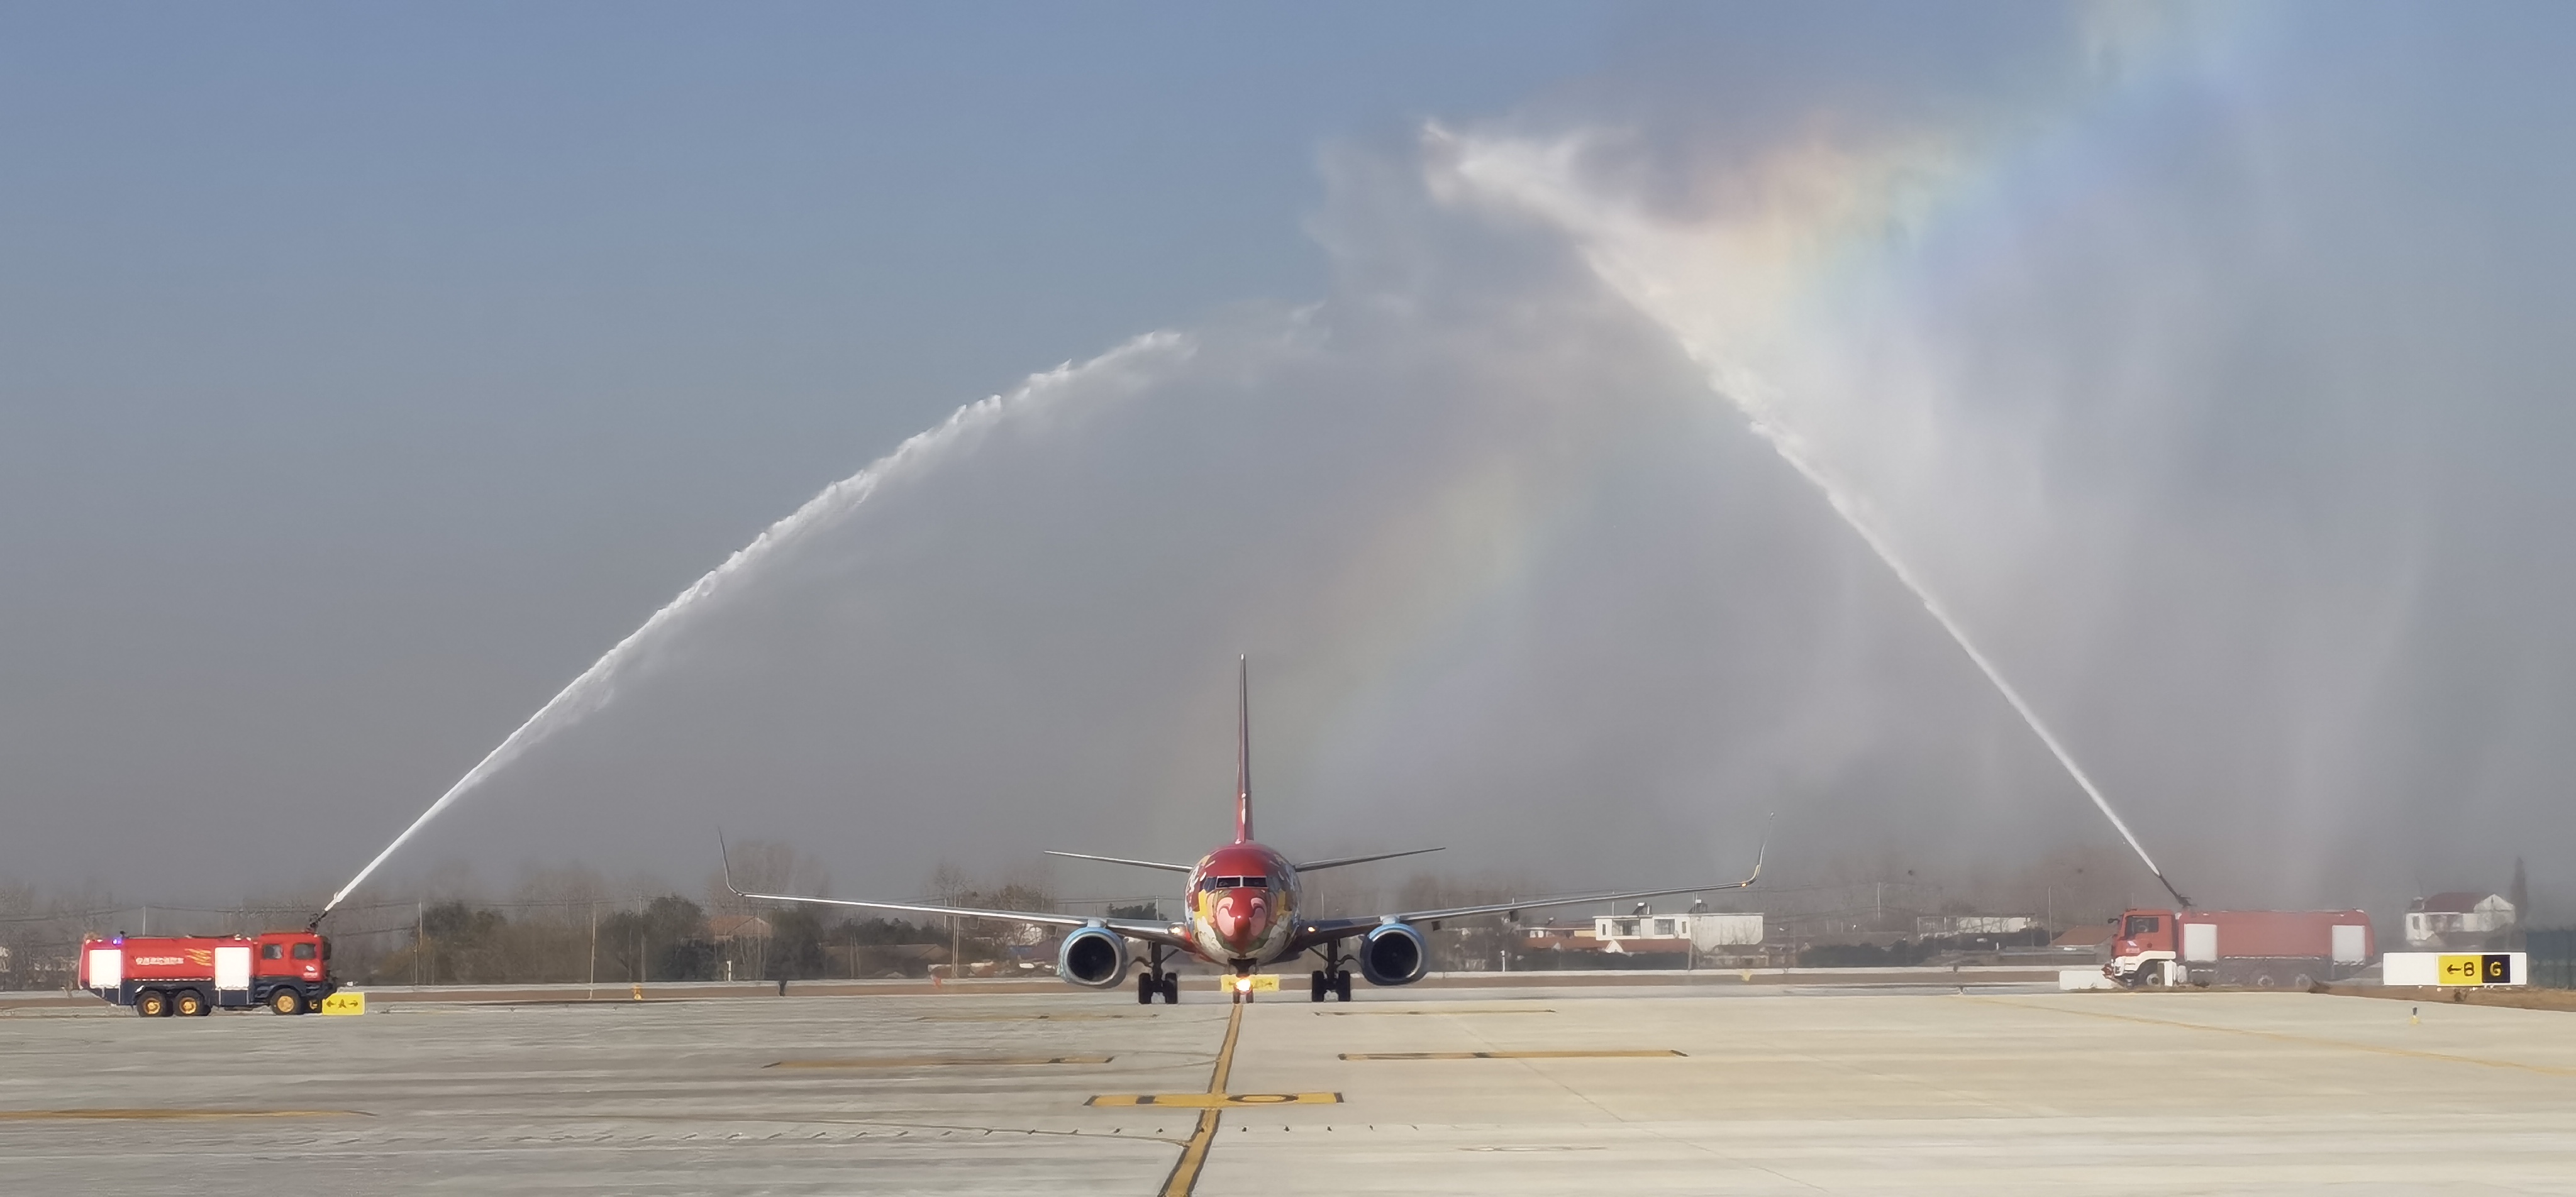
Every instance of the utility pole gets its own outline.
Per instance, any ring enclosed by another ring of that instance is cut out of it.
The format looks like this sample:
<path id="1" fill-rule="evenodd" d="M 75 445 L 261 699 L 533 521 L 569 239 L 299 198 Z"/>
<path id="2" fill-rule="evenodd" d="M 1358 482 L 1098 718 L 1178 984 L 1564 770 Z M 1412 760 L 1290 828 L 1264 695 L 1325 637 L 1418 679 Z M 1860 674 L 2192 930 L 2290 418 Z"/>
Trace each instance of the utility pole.
<path id="1" fill-rule="evenodd" d="M 423 986 L 423 957 L 426 950 L 425 943 L 425 901 L 416 899 L 415 965 L 415 989 Z"/>
<path id="2" fill-rule="evenodd" d="M 590 941 L 586 1000 L 595 999 L 597 942 L 598 924 L 596 910 L 596 900 L 589 903 Z"/>
<path id="3" fill-rule="evenodd" d="M 952 938 L 951 971 L 949 979 L 956 982 L 962 975 L 962 952 L 961 923 L 955 916 L 951 916 Z"/>

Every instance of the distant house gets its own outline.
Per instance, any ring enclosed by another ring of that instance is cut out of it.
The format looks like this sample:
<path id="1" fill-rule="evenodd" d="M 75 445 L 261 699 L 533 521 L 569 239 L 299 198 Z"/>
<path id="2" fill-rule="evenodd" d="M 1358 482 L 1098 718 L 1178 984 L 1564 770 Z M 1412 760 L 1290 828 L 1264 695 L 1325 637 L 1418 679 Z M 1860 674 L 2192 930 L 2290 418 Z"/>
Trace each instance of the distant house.
<path id="1" fill-rule="evenodd" d="M 2413 901 L 2405 917 L 2404 941 L 2412 947 L 2477 946 L 2494 934 L 2512 929 L 2518 920 L 2515 906 L 2503 896 L 2465 891 L 2449 891 Z"/>
<path id="2" fill-rule="evenodd" d="M 706 922 L 708 936 L 711 941 L 719 943 L 731 942 L 737 939 L 765 939 L 772 936 L 771 925 L 764 919 L 754 915 L 719 915 L 709 917 Z"/>
<path id="3" fill-rule="evenodd" d="M 1709 954 L 1730 954 L 1731 950 L 1757 948 L 1764 940 L 1764 916 L 1760 914 L 1689 912 L 1672 914 L 1640 914 L 1596 917 L 1589 924 L 1556 922 L 1522 929 L 1522 951 L 1556 950 L 1633 956 Z"/>
<path id="4" fill-rule="evenodd" d="M 1593 920 L 1593 937 L 1605 945 L 1604 950 L 1619 951 L 1621 941 L 1662 941 L 1674 945 L 1661 950 L 1682 951 L 1684 945 L 1702 952 L 1724 947 L 1761 945 L 1764 937 L 1764 917 L 1760 914 L 1700 912 L 1663 915 L 1600 916 Z"/>

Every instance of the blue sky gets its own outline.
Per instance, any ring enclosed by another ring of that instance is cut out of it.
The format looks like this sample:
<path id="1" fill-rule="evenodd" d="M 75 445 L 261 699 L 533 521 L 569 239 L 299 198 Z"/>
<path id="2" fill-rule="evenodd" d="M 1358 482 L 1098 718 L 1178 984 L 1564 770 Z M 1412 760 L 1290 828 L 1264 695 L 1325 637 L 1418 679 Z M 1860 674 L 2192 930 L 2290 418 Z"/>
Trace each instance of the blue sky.
<path id="1" fill-rule="evenodd" d="M 0 17 L 0 555 L 23 564 L 0 611 L 15 760 L 7 801 L 70 830 L 80 793 L 155 791 L 184 802 L 192 772 L 231 775 L 283 750 L 316 752 L 333 790 L 360 787 L 427 722 L 488 741 L 685 581 L 802 499 L 958 405 L 1062 361 L 1238 301 L 1316 297 L 1326 266 L 1301 227 L 1322 194 L 1315 157 L 1328 142 L 1408 139 L 1424 115 L 1494 108 L 1592 68 L 1619 18 L 1585 6 L 1348 6 L 1288 13 L 1153 6 L 232 6 L 20 6 Z"/>

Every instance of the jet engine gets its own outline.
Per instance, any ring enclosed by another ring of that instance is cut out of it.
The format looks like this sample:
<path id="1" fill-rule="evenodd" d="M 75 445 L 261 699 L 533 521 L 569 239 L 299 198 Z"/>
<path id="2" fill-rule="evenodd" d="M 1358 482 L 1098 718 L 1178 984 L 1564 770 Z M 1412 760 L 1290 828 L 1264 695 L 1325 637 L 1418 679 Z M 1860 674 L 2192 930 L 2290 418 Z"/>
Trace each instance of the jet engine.
<path id="1" fill-rule="evenodd" d="M 1058 975 L 1067 982 L 1085 987 L 1106 989 L 1118 986 L 1123 980 L 1129 961 L 1126 939 L 1115 932 L 1092 925 L 1069 933 L 1063 940 L 1059 955 Z"/>
<path id="2" fill-rule="evenodd" d="M 1387 922 L 1366 934 L 1357 954 L 1364 976 L 1374 986 L 1392 986 L 1408 984 L 1419 980 L 1426 972 L 1428 957 L 1427 945 L 1421 933 L 1410 924 Z"/>

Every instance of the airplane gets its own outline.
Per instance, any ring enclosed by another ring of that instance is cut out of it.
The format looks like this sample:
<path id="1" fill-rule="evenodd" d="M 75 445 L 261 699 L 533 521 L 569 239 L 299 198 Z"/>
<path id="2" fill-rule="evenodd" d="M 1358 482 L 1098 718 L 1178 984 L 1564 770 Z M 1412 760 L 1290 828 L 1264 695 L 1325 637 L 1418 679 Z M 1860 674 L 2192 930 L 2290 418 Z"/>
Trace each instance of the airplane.
<path id="1" fill-rule="evenodd" d="M 1737 882 L 1568 895 L 1437 909 L 1405 910 L 1360 917 L 1308 918 L 1303 910 L 1301 876 L 1312 872 L 1439 851 L 1429 848 L 1297 862 L 1254 839 L 1251 803 L 1248 658 L 1239 662 L 1238 767 L 1234 839 L 1191 864 L 1053 851 L 1049 855 L 1187 874 L 1182 922 L 951 907 L 939 905 L 745 892 L 733 885 L 727 853 L 724 884 L 737 896 L 751 900 L 828 905 L 1067 928 L 1059 951 L 1058 976 L 1074 985 L 1103 990 L 1121 985 L 1131 962 L 1129 941 L 1146 945 L 1146 968 L 1137 978 L 1137 1002 L 1178 1004 L 1180 983 L 1166 961 L 1187 955 L 1232 971 L 1231 996 L 1238 1003 L 1251 1000 L 1253 971 L 1312 952 L 1323 966 L 1309 974 L 1311 1001 L 1351 1000 L 1351 975 L 1345 963 L 1356 963 L 1371 986 L 1407 985 L 1424 977 L 1430 957 L 1421 925 L 1437 931 L 1443 921 L 1531 909 L 1750 888 L 1760 876 L 1767 835 L 1747 876 Z"/>

